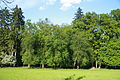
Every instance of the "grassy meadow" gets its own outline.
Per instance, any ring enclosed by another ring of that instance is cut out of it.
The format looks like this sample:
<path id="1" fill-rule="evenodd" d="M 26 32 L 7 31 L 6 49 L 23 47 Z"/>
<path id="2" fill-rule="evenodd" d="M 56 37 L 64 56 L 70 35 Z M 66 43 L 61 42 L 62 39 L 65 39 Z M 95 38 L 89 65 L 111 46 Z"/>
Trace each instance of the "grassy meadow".
<path id="1" fill-rule="evenodd" d="M 84 78 L 80 80 L 120 80 L 120 70 L 114 70 L 110 69 L 112 70 L 104 69 L 95 69 L 91 70 L 87 69 L 89 70 L 85 69 L 36 69 L 20 68 L 0 68 L 0 80 L 66 80 L 64 79 L 71 76 L 72 75 L 76 75 L 73 77 L 77 78 L 83 76 L 84 76 Z"/>

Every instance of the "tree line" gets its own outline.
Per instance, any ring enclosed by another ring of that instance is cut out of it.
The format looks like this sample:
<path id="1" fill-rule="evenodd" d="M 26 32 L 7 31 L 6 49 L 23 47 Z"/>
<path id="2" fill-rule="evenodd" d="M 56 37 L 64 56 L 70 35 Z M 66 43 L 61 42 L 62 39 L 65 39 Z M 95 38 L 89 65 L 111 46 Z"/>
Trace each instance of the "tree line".
<path id="1" fill-rule="evenodd" d="M 97 68 L 120 68 L 120 15 L 120 9 L 113 10 L 112 9 L 110 13 L 102 14 L 98 14 L 94 12 L 91 12 L 83 13 L 81 8 L 78 8 L 76 12 L 73 20 L 71 24 L 72 25 L 63 25 L 61 26 L 52 24 L 47 18 L 44 20 L 40 20 L 36 23 L 32 23 L 31 20 L 24 21 L 25 17 L 24 17 L 22 9 L 17 6 L 16 7 L 11 10 L 10 10 L 6 8 L 0 10 L 0 65 L 3 66 L 17 66 L 28 65 L 29 68 L 32 65 L 38 65 L 43 68 L 45 67 L 60 68 L 89 68 L 94 66 Z"/>

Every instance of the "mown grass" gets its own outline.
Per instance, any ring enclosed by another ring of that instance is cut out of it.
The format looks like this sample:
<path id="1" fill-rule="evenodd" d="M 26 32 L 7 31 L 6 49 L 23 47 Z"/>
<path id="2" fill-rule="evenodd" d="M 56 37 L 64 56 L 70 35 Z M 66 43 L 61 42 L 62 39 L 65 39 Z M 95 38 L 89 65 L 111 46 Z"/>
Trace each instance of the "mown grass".
<path id="1" fill-rule="evenodd" d="M 86 76 L 81 80 L 120 80 L 120 70 L 100 69 L 88 70 L 90 69 L 86 70 L 88 69 L 84 70 L 85 69 L 36 69 L 20 68 L 0 68 L 0 80 L 63 80 L 68 77 L 72 75 L 75 75 L 76 79 L 77 77 Z"/>

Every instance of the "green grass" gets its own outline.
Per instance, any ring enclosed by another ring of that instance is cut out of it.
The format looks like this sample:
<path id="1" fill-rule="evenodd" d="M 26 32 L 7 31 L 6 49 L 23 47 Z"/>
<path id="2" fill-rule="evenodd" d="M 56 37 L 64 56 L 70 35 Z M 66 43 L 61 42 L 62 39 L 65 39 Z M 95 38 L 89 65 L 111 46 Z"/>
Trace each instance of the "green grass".
<path id="1" fill-rule="evenodd" d="M 36 69 L 20 68 L 0 68 L 0 80 L 63 80 L 68 77 L 74 74 L 75 74 L 75 78 L 76 77 L 86 76 L 81 80 L 120 80 L 120 70 L 116 70 L 100 69 L 89 70 L 79 69 Z"/>

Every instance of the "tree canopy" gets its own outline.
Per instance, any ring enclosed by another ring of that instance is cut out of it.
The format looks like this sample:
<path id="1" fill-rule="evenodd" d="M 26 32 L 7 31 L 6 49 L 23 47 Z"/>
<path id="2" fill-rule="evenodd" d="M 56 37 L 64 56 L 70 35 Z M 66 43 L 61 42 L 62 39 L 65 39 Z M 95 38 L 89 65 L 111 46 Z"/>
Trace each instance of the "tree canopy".
<path id="1" fill-rule="evenodd" d="M 24 65 L 28 65 L 29 67 L 32 65 L 40 65 L 40 67 L 67 68 L 89 68 L 95 66 L 96 68 L 105 67 L 120 67 L 120 41 L 119 43 L 120 37 L 120 9 L 113 10 L 112 9 L 110 13 L 102 14 L 98 14 L 94 12 L 91 12 L 83 13 L 82 9 L 80 8 L 76 11 L 74 19 L 71 25 L 63 25 L 62 27 L 59 25 L 55 25 L 51 23 L 50 22 L 47 18 L 45 20 L 41 20 L 33 24 L 31 20 L 24 21 L 25 17 L 24 17 L 22 9 L 17 6 L 16 7 L 10 10 L 6 7 L 6 8 L 0 10 L 0 65 L 20 66 Z"/>

